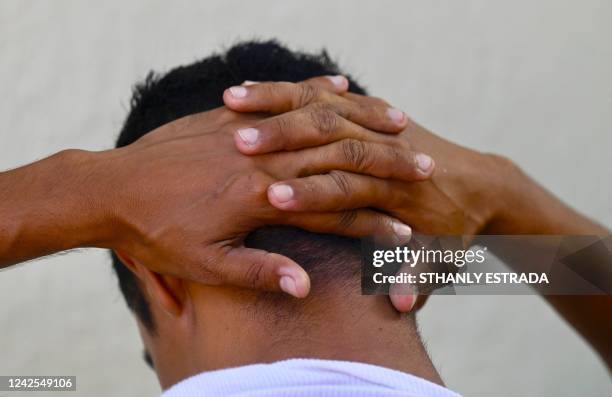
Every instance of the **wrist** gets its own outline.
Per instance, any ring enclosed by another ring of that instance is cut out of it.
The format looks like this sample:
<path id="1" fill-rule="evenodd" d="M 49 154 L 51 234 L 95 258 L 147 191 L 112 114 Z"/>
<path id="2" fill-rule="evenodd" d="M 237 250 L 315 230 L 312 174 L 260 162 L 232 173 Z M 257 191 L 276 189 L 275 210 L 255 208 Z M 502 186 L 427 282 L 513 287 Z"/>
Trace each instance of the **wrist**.
<path id="1" fill-rule="evenodd" d="M 79 150 L 66 150 L 34 163 L 15 169 L 0 174 L 0 261 L 0 267 L 38 257 L 79 247 L 104 247 L 111 235 L 103 203 L 96 191 L 100 167 L 98 159 L 93 153 Z"/>
<path id="2" fill-rule="evenodd" d="M 506 225 L 510 222 L 516 211 L 517 206 L 522 205 L 521 190 L 525 184 L 524 175 L 520 169 L 513 161 L 506 157 L 500 155 L 487 153 L 483 154 L 483 158 L 480 165 L 481 169 L 486 170 L 487 176 L 484 180 L 486 185 L 479 187 L 484 192 L 486 213 L 485 221 L 482 228 L 481 234 L 503 234 Z"/>
<path id="3" fill-rule="evenodd" d="M 114 222 L 113 213 L 108 207 L 109 196 L 113 188 L 107 184 L 107 178 L 103 177 L 112 170 L 112 163 L 103 152 L 97 152 L 75 149 L 67 149 L 53 156 L 57 158 L 58 164 L 55 172 L 62 176 L 61 186 L 57 193 L 62 197 L 62 208 L 58 211 L 69 219 L 64 223 L 67 233 L 72 237 L 69 248 L 86 247 L 95 247 L 106 248 L 110 246 L 113 236 L 112 226 Z"/>
<path id="4" fill-rule="evenodd" d="M 543 221 L 543 207 L 547 206 L 543 189 L 524 173 L 522 169 L 511 160 L 503 156 L 495 155 L 490 155 L 493 159 L 495 165 L 493 168 L 497 177 L 495 184 L 496 188 L 492 190 L 493 196 L 490 200 L 496 204 L 493 215 L 485 228 L 484 234 L 538 234 L 537 225 Z"/>

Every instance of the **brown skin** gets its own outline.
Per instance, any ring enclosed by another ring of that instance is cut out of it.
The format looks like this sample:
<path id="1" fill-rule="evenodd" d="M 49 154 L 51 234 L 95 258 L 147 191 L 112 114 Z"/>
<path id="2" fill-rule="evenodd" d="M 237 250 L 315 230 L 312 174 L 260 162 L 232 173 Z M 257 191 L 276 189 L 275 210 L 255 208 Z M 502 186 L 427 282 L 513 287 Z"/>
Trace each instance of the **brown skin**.
<path id="1" fill-rule="evenodd" d="M 425 151 L 436 159 L 436 168 L 430 181 L 406 183 L 392 174 L 402 169 L 401 163 L 383 177 L 372 177 L 370 170 L 379 166 L 378 155 L 372 157 L 372 147 L 367 147 L 357 140 L 351 151 L 355 153 L 355 169 L 359 171 L 342 171 L 331 174 L 319 174 L 274 184 L 269 191 L 269 200 L 275 207 L 290 212 L 315 211 L 334 211 L 374 207 L 407 220 L 414 230 L 422 233 L 455 235 L 480 233 L 500 212 L 499 197 L 503 197 L 509 189 L 506 166 L 500 157 L 480 153 L 454 144 L 434 135 L 408 119 L 406 129 L 398 136 L 391 136 L 364 131 L 360 138 L 396 148 L 400 152 Z M 303 88 L 289 83 L 263 83 L 248 87 L 247 105 L 234 98 L 224 97 L 226 105 L 236 111 L 288 111 L 302 104 Z M 258 126 L 262 136 L 258 144 L 245 147 L 237 143 L 238 150 L 253 156 L 291 148 L 291 134 L 279 133 L 275 128 L 264 123 Z M 345 139 L 346 130 L 340 121 L 329 121 L 326 134 L 314 137 L 327 142 Z M 371 106 L 384 107 L 384 101 L 348 93 L 343 96 L 365 109 Z M 282 106 L 275 102 L 276 107 L 268 106 L 269 94 L 272 90 L 285 91 L 286 103 Z M 274 194 L 274 188 L 280 185 L 290 186 L 293 193 L 291 200 L 279 201 Z M 320 89 L 316 95 L 328 95 Z M 313 190 L 323 195 L 312 195 Z"/>
<path id="2" fill-rule="evenodd" d="M 536 235 L 585 235 L 608 236 L 610 231 L 568 207 L 526 175 L 511 161 L 500 156 L 482 153 L 462 147 L 439 137 L 410 120 L 406 129 L 400 136 L 402 142 L 394 144 L 403 149 L 427 153 L 437 161 L 435 169 L 430 179 L 414 183 L 385 179 L 349 172 L 337 172 L 333 175 L 319 175 L 281 182 L 291 188 L 294 196 L 281 202 L 274 196 L 272 187 L 268 192 L 269 200 L 275 207 L 291 213 L 316 210 L 329 211 L 365 208 L 376 208 L 410 225 L 416 232 L 433 235 L 517 234 Z M 612 345 L 609 340 L 612 333 L 612 296 L 556 296 L 546 295 L 546 299 L 595 349 L 612 370 Z M 392 295 L 392 302 L 399 311 L 410 311 L 415 305 L 415 297 L 411 295 Z M 252 97 L 261 101 L 264 110 L 270 108 L 266 103 L 265 92 L 271 89 L 263 85 L 250 87 Z M 275 149 L 263 144 L 249 147 L 248 151 L 237 145 L 243 153 L 251 155 L 271 152 Z M 381 101 L 348 93 L 344 97 L 365 107 Z M 363 171 L 372 166 L 367 147 L 363 146 L 357 151 L 363 154 L 358 168 Z M 288 102 L 280 110 L 290 107 L 300 95 L 301 87 L 288 87 L 284 82 L 284 89 L 293 92 L 285 96 L 294 100 Z M 238 111 L 250 111 L 255 107 L 233 100 L 226 100 L 226 106 Z M 397 138 L 379 134 L 375 140 L 387 143 Z M 275 135 L 275 145 L 282 148 L 284 136 Z M 328 134 L 341 139 L 343 131 L 339 128 Z M 518 270 L 520 263 L 508 262 L 510 266 Z M 425 301 L 421 299 L 416 304 L 419 308 Z M 311 195 L 314 190 L 321 195 Z"/>
<path id="3" fill-rule="evenodd" d="M 252 229 L 268 224 L 288 224 L 319 232 L 341 233 L 356 236 L 375 234 L 392 234 L 401 240 L 410 234 L 410 229 L 388 215 L 368 210 L 286 214 L 270 205 L 266 197 L 267 188 L 276 181 L 342 170 L 365 173 L 381 177 L 392 176 L 405 181 L 426 179 L 434 166 L 418 171 L 415 152 L 401 151 L 375 140 L 379 133 L 367 128 L 395 135 L 406 126 L 406 116 L 393 119 L 387 113 L 389 107 L 382 104 L 358 112 L 356 103 L 333 94 L 347 91 L 347 79 L 334 80 L 322 77 L 300 84 L 310 90 L 324 90 L 328 95 L 298 105 L 294 111 L 276 116 L 237 113 L 224 108 L 186 117 L 161 127 L 129 146 L 104 152 L 66 151 L 27 166 L 0 174 L 0 267 L 60 251 L 78 247 L 96 247 L 111 248 L 160 273 L 174 275 L 212 285 L 227 284 L 286 292 L 299 297 L 308 295 L 309 277 L 298 264 L 283 256 L 243 247 L 242 240 Z M 235 148 L 234 139 L 239 140 L 239 130 L 255 123 L 273 126 L 291 126 L 292 151 L 255 157 L 244 156 Z M 351 148 L 363 144 L 369 148 L 376 165 L 365 170 L 358 168 Z M 311 139 L 313 135 L 325 136 L 331 118 L 336 116 L 342 120 L 345 131 L 344 140 Z M 269 92 L 274 101 L 286 102 L 285 93 Z"/>
<path id="4" fill-rule="evenodd" d="M 299 297 L 308 294 L 308 278 L 298 265 L 283 257 L 240 247 L 241 238 L 250 230 L 266 223 L 287 223 L 315 231 L 357 235 L 393 233 L 392 216 L 407 223 L 419 232 L 435 234 L 609 234 L 609 231 L 563 205 L 506 159 L 465 149 L 444 140 L 404 118 L 392 119 L 384 102 L 351 94 L 337 96 L 347 90 L 322 79 L 301 85 L 286 83 L 249 86 L 246 97 L 223 96 L 228 107 L 239 112 L 289 112 L 279 118 L 246 117 L 224 109 L 187 117 L 163 127 L 127 148 L 97 153 L 67 151 L 22 168 L 0 174 L 0 267 L 75 247 L 93 246 L 112 248 L 158 272 L 194 279 L 211 284 L 223 283 L 277 290 L 280 276 L 288 276 L 291 281 L 285 291 Z M 612 354 L 608 341 L 612 330 L 612 298 L 604 297 L 547 297 L 550 303 L 591 343 L 610 366 Z M 424 172 L 419 171 L 418 150 L 431 154 L 439 163 L 431 181 L 408 184 L 401 182 L 427 179 L 434 166 L 430 161 Z M 260 130 L 258 143 L 245 145 L 236 130 L 255 126 Z M 392 299 L 398 310 L 409 310 L 414 304 L 413 297 Z M 233 133 L 236 147 L 245 154 L 258 156 L 246 160 L 229 147 Z M 398 133 L 409 123 L 401 141 L 376 132 Z M 287 197 L 287 189 L 276 189 L 280 180 L 291 188 L 292 197 Z M 200 170 L 202 161 L 212 161 L 216 166 Z M 280 154 L 260 155 L 281 149 L 296 150 Z M 390 215 L 382 215 L 364 207 L 378 208 Z M 211 144 L 218 134 L 221 144 Z M 234 219 L 245 220 L 236 226 Z"/>
<path id="5" fill-rule="evenodd" d="M 441 380 L 416 332 L 414 318 L 407 319 L 392 308 L 385 296 L 362 296 L 358 284 L 326 289 L 315 284 L 309 297 L 298 301 L 288 296 L 274 306 L 270 303 L 262 305 L 257 291 L 224 286 L 209 286 L 168 276 L 161 276 L 123 257 L 124 263 L 136 274 L 149 302 L 155 325 L 155 332 L 151 332 L 139 322 L 139 329 L 147 350 L 151 355 L 160 384 L 165 389 L 188 377 L 202 372 L 257 363 L 268 363 L 291 358 L 313 358 L 355 361 L 392 368 L 441 384 Z"/>

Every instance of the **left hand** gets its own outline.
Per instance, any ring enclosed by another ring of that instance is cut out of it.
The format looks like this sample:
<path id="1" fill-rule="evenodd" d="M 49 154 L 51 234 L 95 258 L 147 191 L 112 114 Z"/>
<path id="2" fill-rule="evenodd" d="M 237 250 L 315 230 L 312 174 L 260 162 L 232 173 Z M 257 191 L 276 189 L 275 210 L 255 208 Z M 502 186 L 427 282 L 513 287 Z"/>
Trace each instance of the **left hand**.
<path id="1" fill-rule="evenodd" d="M 268 191 L 268 199 L 276 208 L 290 212 L 321 211 L 337 211 L 341 209 L 375 208 L 404 222 L 420 233 L 434 235 L 472 235 L 480 233 L 492 225 L 506 204 L 503 199 L 507 183 L 505 177 L 512 174 L 512 164 L 504 158 L 471 150 L 442 139 L 408 119 L 406 127 L 399 137 L 380 134 L 375 139 L 388 143 L 392 142 L 398 151 L 427 153 L 437 160 L 435 170 L 428 180 L 409 182 L 393 179 L 393 169 L 385 176 L 371 176 L 342 171 L 326 174 L 278 182 L 272 185 Z M 239 146 L 239 150 L 248 155 L 266 153 L 289 148 L 284 143 L 291 138 L 286 135 L 275 137 L 275 143 L 246 151 Z M 366 109 L 385 103 L 379 99 L 348 93 L 341 96 L 357 104 L 357 108 Z M 225 105 L 236 111 L 271 111 L 266 105 L 266 99 L 262 96 L 259 102 L 254 101 L 247 107 L 227 100 Z M 409 311 L 415 304 L 415 298 L 393 296 L 392 301 L 399 311 Z M 291 200 L 279 201 L 272 192 L 280 185 L 289 186 L 293 194 Z M 415 157 L 415 162 L 423 161 L 422 167 L 433 169 L 433 160 Z M 285 83 L 259 83 L 257 89 L 264 93 L 272 86 Z M 313 191 L 319 191 L 326 201 L 319 200 L 317 195 L 307 194 Z M 330 178 L 337 180 L 335 184 L 328 183 Z"/>

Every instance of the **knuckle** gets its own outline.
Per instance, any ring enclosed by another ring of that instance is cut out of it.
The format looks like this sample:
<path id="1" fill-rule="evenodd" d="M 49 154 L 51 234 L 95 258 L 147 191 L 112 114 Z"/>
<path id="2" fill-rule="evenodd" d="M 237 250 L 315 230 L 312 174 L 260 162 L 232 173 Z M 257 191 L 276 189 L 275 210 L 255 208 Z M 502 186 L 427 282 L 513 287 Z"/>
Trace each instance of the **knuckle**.
<path id="1" fill-rule="evenodd" d="M 399 163 L 403 158 L 402 151 L 396 147 L 394 146 L 389 146 L 388 149 L 390 152 L 390 156 L 392 159 L 394 163 Z"/>
<path id="2" fill-rule="evenodd" d="M 366 166 L 367 152 L 367 148 L 364 142 L 354 139 L 346 139 L 342 141 L 342 150 L 344 157 L 349 164 L 353 167 L 358 170 L 362 170 Z"/>
<path id="3" fill-rule="evenodd" d="M 387 154 L 388 162 L 384 168 L 385 173 L 384 177 L 388 177 L 392 175 L 394 170 L 398 167 L 403 168 L 402 164 L 405 163 L 405 158 L 401 151 L 396 147 L 391 146 L 387 146 L 385 150 Z"/>
<path id="4" fill-rule="evenodd" d="M 299 191 L 302 199 L 311 197 L 316 199 L 316 196 L 320 191 L 321 186 L 318 182 L 309 178 L 300 179 L 296 180 L 291 184 L 294 189 L 295 190 Z"/>
<path id="5" fill-rule="evenodd" d="M 381 215 L 377 215 L 373 217 L 372 222 L 372 226 L 376 233 L 383 233 L 381 234 L 389 233 L 393 234 L 393 225 L 391 220 L 385 216 Z"/>
<path id="6" fill-rule="evenodd" d="M 342 195 L 346 197 L 350 197 L 352 192 L 352 187 L 349 179 L 346 173 L 339 171 L 331 171 L 328 175 L 332 181 L 338 189 L 342 194 Z"/>
<path id="7" fill-rule="evenodd" d="M 334 111 L 329 108 L 325 106 L 313 106 L 308 113 L 312 123 L 317 130 L 324 135 L 328 135 L 337 131 L 339 123 L 338 116 Z"/>
<path id="8" fill-rule="evenodd" d="M 298 107 L 304 107 L 312 102 L 318 97 L 319 93 L 319 89 L 309 84 L 298 84 L 298 94 L 297 103 Z"/>
<path id="9" fill-rule="evenodd" d="M 225 282 L 225 278 L 223 273 L 218 269 L 218 265 L 220 258 L 216 255 L 207 255 L 200 259 L 198 265 L 194 264 L 192 267 L 194 271 L 193 278 L 198 281 L 199 281 L 208 285 L 220 285 Z"/>
<path id="10" fill-rule="evenodd" d="M 275 139 L 279 139 L 284 141 L 288 138 L 288 133 L 291 129 L 293 124 L 291 118 L 285 115 L 281 115 L 272 119 L 274 123 L 274 130 L 277 136 Z"/>
<path id="11" fill-rule="evenodd" d="M 368 116 L 372 116 L 372 115 L 374 108 L 371 104 L 367 104 L 363 102 L 359 101 L 360 102 L 355 102 L 354 105 L 355 113 L 363 114 Z"/>
<path id="12" fill-rule="evenodd" d="M 340 214 L 338 221 L 338 223 L 339 227 L 343 229 L 347 229 L 351 227 L 355 222 L 358 216 L 358 214 L 357 210 L 349 210 L 351 211 L 346 211 Z"/>
<path id="13" fill-rule="evenodd" d="M 360 102 L 353 101 L 349 101 L 338 104 L 334 109 L 338 115 L 345 119 L 350 120 L 360 125 L 365 126 L 367 125 L 368 120 L 372 118 L 372 107 Z"/>
<path id="14" fill-rule="evenodd" d="M 392 146 L 384 145 L 376 148 L 376 153 L 372 155 L 372 159 L 370 160 L 368 165 L 371 170 L 376 170 L 376 176 L 383 178 L 388 178 L 392 176 L 397 168 L 404 169 L 404 157 L 398 149 Z"/>
<path id="15" fill-rule="evenodd" d="M 201 268 L 197 273 L 196 280 L 204 283 L 208 285 L 219 285 L 224 284 L 225 280 L 222 273 L 214 272 L 206 268 Z"/>
<path id="16" fill-rule="evenodd" d="M 258 85 L 257 89 L 261 91 L 262 95 L 269 98 L 275 98 L 273 97 L 283 91 L 281 90 L 282 82 L 268 82 L 270 83 L 265 83 Z"/>
<path id="17" fill-rule="evenodd" d="M 250 264 L 249 264 L 248 268 L 245 274 L 245 280 L 248 286 L 254 288 L 259 286 L 262 282 L 263 278 L 263 274 L 265 266 L 263 262 L 255 262 Z"/>

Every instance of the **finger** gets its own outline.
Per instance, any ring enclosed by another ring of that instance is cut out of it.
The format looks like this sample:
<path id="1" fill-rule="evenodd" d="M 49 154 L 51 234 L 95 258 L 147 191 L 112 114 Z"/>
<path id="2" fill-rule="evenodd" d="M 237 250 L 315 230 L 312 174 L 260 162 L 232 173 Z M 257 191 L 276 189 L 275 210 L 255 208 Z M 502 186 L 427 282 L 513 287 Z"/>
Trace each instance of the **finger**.
<path id="1" fill-rule="evenodd" d="M 301 108 L 321 99 L 324 94 L 333 95 L 322 88 L 320 83 L 316 85 L 312 85 L 307 83 L 282 82 L 263 82 L 255 84 L 236 86 L 226 89 L 223 94 L 223 99 L 226 106 L 234 111 L 245 112 L 263 112 L 277 114 L 283 113 Z"/>
<path id="2" fill-rule="evenodd" d="M 276 114 L 298 109 L 314 104 L 327 107 L 341 116 L 369 129 L 387 133 L 400 133 L 405 127 L 408 120 L 406 116 L 401 110 L 391 107 L 385 102 L 379 99 L 372 98 L 366 107 L 362 102 L 352 101 L 323 89 L 318 86 L 304 83 L 271 82 L 245 86 L 237 86 L 231 87 L 224 92 L 223 99 L 226 106 L 234 111 L 243 112 L 263 112 Z"/>
<path id="3" fill-rule="evenodd" d="M 282 290 L 286 293 L 298 298 L 303 298 L 308 295 L 310 288 L 310 280 L 306 272 L 297 263 L 282 255 L 261 250 L 242 247 L 229 249 L 220 266 L 222 273 L 222 283 L 248 288 L 272 291 Z"/>
<path id="4" fill-rule="evenodd" d="M 324 146 L 311 148 L 288 154 L 293 157 L 292 166 L 297 169 L 299 175 L 310 175 L 326 173 L 332 170 L 340 170 L 379 177 L 406 181 L 410 182 L 428 179 L 435 167 L 435 163 L 431 157 L 423 153 L 411 151 L 401 146 L 396 146 L 372 142 L 366 142 L 355 139 L 345 139 Z"/>
<path id="5" fill-rule="evenodd" d="M 296 213 L 279 219 L 278 222 L 288 225 L 299 227 L 313 232 L 322 233 L 338 234 L 350 237 L 360 237 L 379 236 L 393 244 L 406 244 L 410 239 L 412 235 L 412 230 L 409 226 L 394 218 L 376 211 L 365 209 L 337 212 L 300 214 Z"/>
<path id="6" fill-rule="evenodd" d="M 357 104 L 361 107 L 366 108 L 379 106 L 386 105 L 391 109 L 387 102 L 380 98 L 348 92 L 342 95 L 344 98 L 349 100 Z M 410 131 L 415 128 L 417 124 L 407 115 L 399 109 L 395 110 L 389 110 L 389 112 L 394 113 L 397 118 L 402 120 L 403 124 L 403 128 L 401 132 Z"/>
<path id="7" fill-rule="evenodd" d="M 369 207 L 373 207 L 383 210 L 389 210 L 406 206 L 404 202 L 406 195 L 405 183 L 340 171 L 333 171 L 327 174 L 311 176 L 275 183 L 269 187 L 267 193 L 269 202 L 275 207 L 284 211 L 311 212 L 334 212 Z"/>
<path id="8" fill-rule="evenodd" d="M 347 92 L 349 87 L 349 83 L 348 79 L 344 76 L 340 75 L 329 75 L 327 76 L 320 76 L 312 78 L 306 80 L 301 82 L 303 84 L 307 84 L 335 94 L 342 94 Z"/>
<path id="9" fill-rule="evenodd" d="M 397 311 L 401 313 L 407 313 L 411 311 L 415 306 L 417 299 L 418 295 L 411 293 L 398 293 L 390 292 L 389 298 L 390 298 L 392 304 Z"/>
<path id="10" fill-rule="evenodd" d="M 349 83 L 347 78 L 341 75 L 328 75 L 324 76 L 319 76 L 302 81 L 299 83 L 308 84 L 336 94 L 341 94 L 346 93 L 349 87 Z M 246 80 L 240 85 L 245 86 L 251 86 L 263 82 L 248 80 Z M 266 81 L 262 83 L 268 83 L 271 81 Z"/>
<path id="11" fill-rule="evenodd" d="M 392 304 L 399 313 L 407 313 L 414 309 L 419 295 L 416 286 L 407 282 L 403 283 L 392 283 L 389 289 L 389 297 Z M 414 273 L 413 269 L 408 264 L 404 263 L 399 269 L 398 274 L 403 273 Z"/>
<path id="12" fill-rule="evenodd" d="M 251 155 L 268 153 L 286 150 L 294 150 L 323 145 L 347 138 L 383 143 L 388 142 L 391 138 L 366 129 L 340 116 L 335 112 L 326 107 L 310 105 L 304 108 L 263 120 L 251 127 L 238 129 L 234 136 L 236 146 L 242 153 Z"/>

